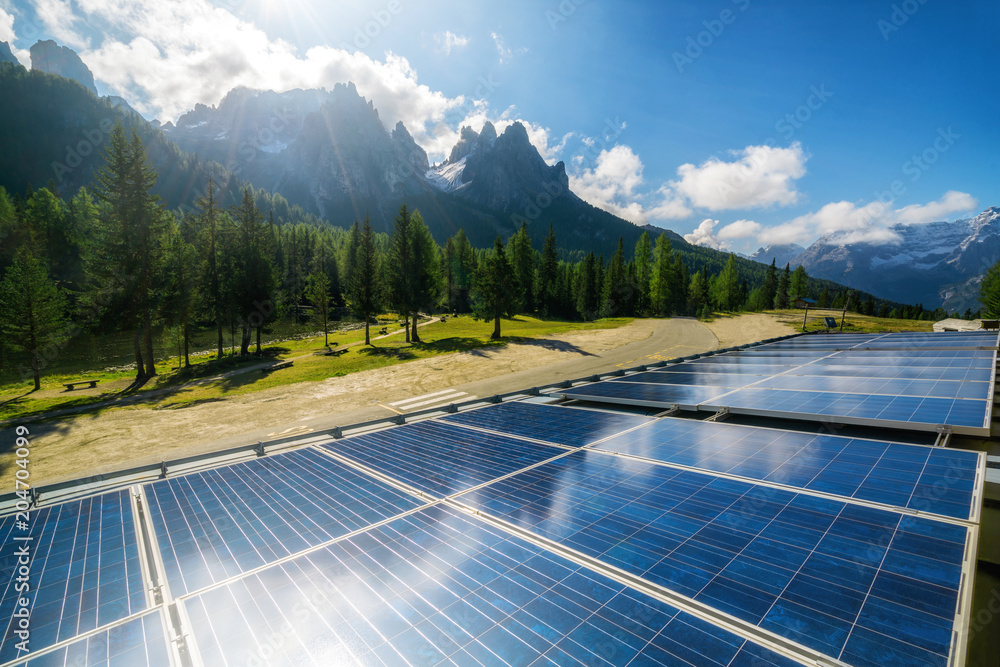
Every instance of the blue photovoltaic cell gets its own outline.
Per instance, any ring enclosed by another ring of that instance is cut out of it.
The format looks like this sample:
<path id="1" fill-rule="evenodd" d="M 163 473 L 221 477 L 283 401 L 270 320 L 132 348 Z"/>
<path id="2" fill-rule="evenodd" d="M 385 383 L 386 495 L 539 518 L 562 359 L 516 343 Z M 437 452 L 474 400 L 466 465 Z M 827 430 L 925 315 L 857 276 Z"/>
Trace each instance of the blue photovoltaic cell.
<path id="1" fill-rule="evenodd" d="M 989 382 L 962 382 L 939 380 L 922 380 L 855 377 L 828 377 L 822 376 L 818 375 L 784 375 L 765 379 L 755 386 L 760 388 L 805 391 L 872 394 L 880 394 L 904 396 L 925 396 L 951 398 L 987 399 L 991 388 Z"/>
<path id="2" fill-rule="evenodd" d="M 989 406 L 987 401 L 981 400 L 934 398 L 776 390 L 746 388 L 737 390 L 724 397 L 719 405 L 734 409 L 827 416 L 843 418 L 897 422 L 910 424 L 941 425 L 972 428 L 981 430 L 988 427 Z M 706 407 L 712 407 L 712 403 L 708 400 Z"/>
<path id="3" fill-rule="evenodd" d="M 422 504 L 418 499 L 340 463 L 319 452 L 303 449 L 154 483 L 146 487 L 149 508 L 172 595 L 176 597 L 197 590 L 415 508 Z"/>
<path id="4" fill-rule="evenodd" d="M 712 374 L 758 376 L 770 376 L 778 373 L 785 372 L 794 367 L 776 367 L 771 365 L 735 364 L 727 364 L 723 367 L 712 365 L 687 362 L 669 365 L 655 371 L 656 373 Z M 750 378 L 747 383 L 757 381 Z"/>
<path id="5" fill-rule="evenodd" d="M 672 418 L 666 418 L 597 445 L 599 449 L 822 492 L 969 520 L 974 514 L 973 499 L 979 456 L 974 452 L 885 442 Z"/>
<path id="6" fill-rule="evenodd" d="M 352 459 L 434 496 L 442 498 L 559 455 L 563 449 L 432 421 L 428 421 L 339 440 L 323 445 L 332 451 Z"/>
<path id="7" fill-rule="evenodd" d="M 0 519 L 0 536 L 8 557 L 3 573 L 3 594 L 0 600 L 0 617 L 7 619 L 3 642 L 0 646 L 0 663 L 24 657 L 14 646 L 20 640 L 12 634 L 16 623 L 12 618 L 18 597 L 26 594 L 16 590 L 17 581 L 16 560 L 12 555 L 19 544 L 14 537 L 30 535 L 31 570 L 30 577 L 31 590 L 30 649 L 36 651 L 147 609 L 133 519 L 128 493 L 124 490 L 32 510 L 30 514 L 30 528 L 25 532 L 16 527 L 17 516 L 13 515 Z"/>
<path id="8" fill-rule="evenodd" d="M 584 450 L 461 496 L 460 501 L 601 560 L 835 658 L 848 657 L 858 665 L 912 664 L 947 665 L 968 532 L 963 526 L 805 495 Z"/>
<path id="9" fill-rule="evenodd" d="M 990 382 L 994 373 L 990 368 L 934 367 L 922 367 L 869 364 L 845 365 L 821 365 L 796 367 L 785 374 L 790 375 L 818 375 L 833 377 L 868 377 L 890 379 L 907 379 L 946 380 L 962 382 Z"/>
<path id="10" fill-rule="evenodd" d="M 666 406 L 672 404 L 687 406 L 697 406 L 734 390 L 730 387 L 716 386 L 694 386 L 647 384 L 622 382 L 602 382 L 559 391 L 564 396 L 581 400 L 596 399 L 616 399 L 636 405 L 650 404 Z"/>
<path id="11" fill-rule="evenodd" d="M 341 665 L 542 665 L 597 664 L 782 665 L 795 664 L 770 651 L 454 510 L 436 506 L 206 592 L 185 602 L 205 664 L 223 666 L 258 664 L 295 667 Z"/>
<path id="12" fill-rule="evenodd" d="M 991 369 L 995 363 L 993 352 L 985 357 L 917 357 L 910 355 L 892 356 L 901 354 L 892 352 L 880 353 L 873 352 L 853 353 L 840 353 L 817 360 L 814 365 L 821 366 L 849 366 L 853 365 L 878 367 L 899 366 L 922 368 Z"/>
<path id="13" fill-rule="evenodd" d="M 772 372 L 781 372 L 780 366 L 796 366 L 808 362 L 808 359 L 783 357 L 774 357 L 759 355 L 752 356 L 734 353 L 715 355 L 684 362 L 694 365 L 712 366 L 716 365 L 725 366 L 750 366 L 777 367 Z"/>
<path id="14" fill-rule="evenodd" d="M 737 388 L 766 379 L 767 375 L 753 376 L 742 374 L 704 373 L 690 373 L 672 372 L 668 373 L 656 371 L 632 374 L 611 381 L 617 382 L 682 385 L 695 386 L 713 386 Z"/>
<path id="15" fill-rule="evenodd" d="M 442 421 L 484 428 L 516 436 L 522 436 L 573 447 L 577 447 L 595 442 L 652 421 L 648 417 L 590 410 L 584 410 L 532 403 L 508 402 L 445 417 Z"/>
<path id="16" fill-rule="evenodd" d="M 17 667 L 170 667 L 166 637 L 163 633 L 161 615 L 158 611 L 125 622 L 51 652 L 18 664 Z"/>

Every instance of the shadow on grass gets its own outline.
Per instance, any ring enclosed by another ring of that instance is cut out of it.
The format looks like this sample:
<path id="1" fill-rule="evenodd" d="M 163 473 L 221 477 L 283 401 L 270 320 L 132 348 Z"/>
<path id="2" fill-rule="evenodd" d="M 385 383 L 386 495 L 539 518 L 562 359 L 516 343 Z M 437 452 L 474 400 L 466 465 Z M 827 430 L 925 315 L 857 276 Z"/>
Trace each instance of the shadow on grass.
<path id="1" fill-rule="evenodd" d="M 379 357 L 400 360 L 407 360 L 415 358 L 415 355 L 407 349 L 392 347 L 381 347 L 369 346 L 359 348 L 358 353 L 362 355 L 366 355 L 370 357 Z"/>
<path id="2" fill-rule="evenodd" d="M 0 409 L 8 405 L 15 405 L 19 403 L 35 391 L 34 389 L 31 389 L 22 394 L 8 399 L 0 402 Z"/>

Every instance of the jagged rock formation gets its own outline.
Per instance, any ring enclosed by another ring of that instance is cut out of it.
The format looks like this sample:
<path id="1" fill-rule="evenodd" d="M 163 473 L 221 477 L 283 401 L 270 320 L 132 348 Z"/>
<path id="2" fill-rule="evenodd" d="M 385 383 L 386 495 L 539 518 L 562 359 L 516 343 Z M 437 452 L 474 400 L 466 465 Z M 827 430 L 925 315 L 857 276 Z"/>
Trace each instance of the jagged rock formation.
<path id="1" fill-rule="evenodd" d="M 98 95 L 93 75 L 74 50 L 60 45 L 51 40 L 42 41 L 40 40 L 30 48 L 30 53 L 32 69 L 59 75 L 78 82 L 96 96 Z"/>

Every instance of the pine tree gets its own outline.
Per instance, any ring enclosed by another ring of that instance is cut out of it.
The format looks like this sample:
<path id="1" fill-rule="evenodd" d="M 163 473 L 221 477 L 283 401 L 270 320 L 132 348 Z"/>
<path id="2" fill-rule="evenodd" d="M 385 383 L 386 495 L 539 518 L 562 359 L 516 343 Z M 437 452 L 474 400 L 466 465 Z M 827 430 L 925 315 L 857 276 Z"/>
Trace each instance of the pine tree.
<path id="1" fill-rule="evenodd" d="M 767 310 L 773 308 L 778 287 L 778 280 L 775 259 L 772 259 L 772 264 L 768 267 L 762 287 L 761 301 L 764 305 L 758 310 Z"/>
<path id="2" fill-rule="evenodd" d="M 644 231 L 636 243 L 633 260 L 635 267 L 635 313 L 641 316 L 649 316 L 651 309 L 651 282 L 653 270 L 653 262 L 651 254 L 651 243 L 648 231 Z"/>
<path id="3" fill-rule="evenodd" d="M 199 219 L 199 236 L 198 243 L 202 250 L 201 267 L 201 285 L 206 297 L 207 307 L 217 331 L 217 357 L 221 358 L 224 353 L 223 325 L 224 317 L 221 266 L 221 257 L 223 246 L 222 237 L 224 233 L 223 221 L 215 196 L 215 182 L 210 177 L 206 194 L 196 202 L 201 211 Z"/>
<path id="4" fill-rule="evenodd" d="M 413 224 L 413 217 L 407 205 L 403 203 L 394 220 L 394 228 L 391 240 L 390 259 L 388 263 L 388 282 L 390 298 L 394 308 L 406 318 L 405 326 L 406 342 L 410 343 L 409 317 L 414 310 L 415 295 L 412 277 L 415 271 L 412 228 Z"/>
<path id="5" fill-rule="evenodd" d="M 789 265 L 787 264 L 778 281 L 774 303 L 774 309 L 785 309 L 789 308 L 789 296 L 790 278 L 791 274 Z"/>
<path id="6" fill-rule="evenodd" d="M 656 240 L 653 256 L 652 268 L 650 280 L 650 305 L 653 316 L 664 317 L 671 314 L 673 303 L 672 285 L 675 279 L 671 243 L 665 233 L 661 233 Z"/>
<path id="7" fill-rule="evenodd" d="M 542 314 L 549 317 L 553 316 L 558 308 L 559 276 L 559 267 L 556 238 L 552 224 L 550 224 L 548 233 L 545 239 L 541 255 L 541 260 L 538 268 L 536 285 L 537 291 L 537 297 L 536 302 Z"/>
<path id="8" fill-rule="evenodd" d="M 742 304 L 740 292 L 740 279 L 737 267 L 735 254 L 731 253 L 722 271 L 713 281 L 712 299 L 721 311 L 733 311 L 738 309 Z"/>
<path id="9" fill-rule="evenodd" d="M 475 286 L 475 296 L 473 301 L 474 313 L 477 319 L 494 320 L 494 330 L 490 339 L 497 340 L 501 338 L 501 318 L 514 316 L 519 294 L 510 278 L 512 267 L 506 255 L 501 238 L 498 236 L 492 253 L 487 254 L 476 275 Z"/>
<path id="10" fill-rule="evenodd" d="M 66 313 L 66 299 L 62 292 L 50 278 L 43 262 L 34 256 L 30 247 L 24 246 L 15 254 L 13 263 L 7 270 L 0 285 L 0 325 L 6 344 L 29 355 L 35 391 L 40 389 L 40 353 L 50 346 L 59 345 L 64 339 L 67 327 Z"/>
<path id="11" fill-rule="evenodd" d="M 412 213 L 411 241 L 413 265 L 410 276 L 412 301 L 410 305 L 412 312 L 412 325 L 411 342 L 416 343 L 421 342 L 418 329 L 419 310 L 430 311 L 437 304 L 440 297 L 440 277 L 438 249 L 429 230 L 418 211 Z"/>
<path id="12" fill-rule="evenodd" d="M 531 245 L 531 240 L 527 230 L 526 222 L 522 221 L 520 229 L 508 240 L 507 255 L 512 267 L 519 294 L 519 309 L 523 312 L 533 312 L 535 308 L 534 298 L 535 288 L 535 269 L 534 252 Z"/>
<path id="13" fill-rule="evenodd" d="M 320 317 L 323 324 L 324 338 L 324 345 L 329 347 L 329 335 L 330 280 L 320 260 L 316 265 L 309 277 L 307 282 L 306 295 Z"/>
<path id="14" fill-rule="evenodd" d="M 597 263 L 598 261 L 593 252 L 590 252 L 583 261 L 576 266 L 576 310 L 584 321 L 589 321 L 596 318 L 599 307 L 599 293 Z"/>
<path id="15" fill-rule="evenodd" d="M 709 307 L 709 282 L 706 278 L 703 269 L 698 271 L 692 276 L 688 292 L 688 298 L 687 311 L 697 316 L 701 317 L 704 309 Z"/>
<path id="16" fill-rule="evenodd" d="M 808 297 L 808 278 L 804 266 L 799 265 L 793 273 L 789 285 L 789 301 L 792 305 L 797 299 Z"/>
<path id="17" fill-rule="evenodd" d="M 381 261 L 374 234 L 367 214 L 359 233 L 358 245 L 353 265 L 353 272 L 349 286 L 349 302 L 354 314 L 365 322 L 365 345 L 371 345 L 369 327 L 370 319 L 379 313 L 383 307 L 384 289 L 382 282 Z"/>
<path id="18" fill-rule="evenodd" d="M 176 224 L 170 224 L 165 242 L 165 274 L 166 278 L 159 308 L 167 327 L 176 328 L 177 336 L 183 350 L 183 365 L 189 368 L 190 329 L 190 325 L 197 303 L 197 249 L 187 240 L 180 226 Z"/>
<path id="19" fill-rule="evenodd" d="M 987 319 L 995 319 L 1000 318 L 1000 262 L 997 262 L 988 269 L 982 280 L 980 288 L 979 300 L 983 307 L 982 311 L 982 316 Z"/>
<path id="20" fill-rule="evenodd" d="M 152 338 L 152 331 L 156 292 L 162 276 L 161 258 L 163 233 L 167 223 L 167 216 L 151 191 L 156 181 L 156 172 L 149 163 L 144 146 L 134 127 L 129 138 L 119 122 L 114 128 L 104 150 L 104 164 L 96 176 L 96 194 L 103 204 L 101 234 L 95 243 L 88 261 L 88 268 L 96 291 L 106 292 L 94 299 L 106 304 L 105 313 L 118 324 L 132 329 L 137 375 L 132 387 L 137 387 L 156 375 Z"/>
<path id="21" fill-rule="evenodd" d="M 262 326 L 275 315 L 273 296 L 275 279 L 269 249 L 270 233 L 249 187 L 245 187 L 240 202 L 233 207 L 231 214 L 235 224 L 232 247 L 233 284 L 236 313 L 242 332 L 240 355 L 248 355 L 252 333 L 257 332 L 257 354 L 261 353 L 260 335 Z"/>
<path id="22" fill-rule="evenodd" d="M 601 306 L 601 313 L 603 317 L 615 317 L 621 314 L 628 297 L 628 286 L 624 261 L 624 249 L 622 236 L 620 237 L 616 250 L 613 254 L 604 276 Z"/>

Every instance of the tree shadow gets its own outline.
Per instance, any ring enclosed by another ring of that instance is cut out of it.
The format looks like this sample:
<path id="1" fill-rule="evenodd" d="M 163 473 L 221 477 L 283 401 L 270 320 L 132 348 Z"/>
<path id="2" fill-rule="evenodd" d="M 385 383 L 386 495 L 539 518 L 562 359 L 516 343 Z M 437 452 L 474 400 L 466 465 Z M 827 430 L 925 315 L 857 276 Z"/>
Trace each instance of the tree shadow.
<path id="1" fill-rule="evenodd" d="M 574 344 L 559 340 L 551 339 L 533 339 L 527 338 L 525 339 L 516 339 L 517 344 L 543 348 L 547 350 L 577 354 L 581 356 L 598 356 L 585 350 Z"/>
<path id="2" fill-rule="evenodd" d="M 35 392 L 33 388 L 20 395 L 15 396 L 0 402 L 0 408 L 9 405 L 15 405 L 20 402 L 31 394 Z"/>
<path id="3" fill-rule="evenodd" d="M 387 358 L 399 360 L 405 360 L 414 359 L 415 355 L 410 351 L 406 349 L 391 347 L 381 347 L 370 346 L 358 348 L 359 354 L 375 357 Z"/>
<path id="4" fill-rule="evenodd" d="M 423 349 L 446 353 L 455 352 L 465 352 L 474 356 L 485 357 L 489 356 L 490 348 L 494 348 L 500 346 L 505 345 L 507 341 L 490 341 L 484 342 L 481 338 L 473 337 L 461 337 L 457 336 L 417 344 Z"/>

